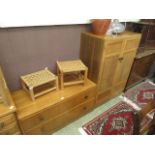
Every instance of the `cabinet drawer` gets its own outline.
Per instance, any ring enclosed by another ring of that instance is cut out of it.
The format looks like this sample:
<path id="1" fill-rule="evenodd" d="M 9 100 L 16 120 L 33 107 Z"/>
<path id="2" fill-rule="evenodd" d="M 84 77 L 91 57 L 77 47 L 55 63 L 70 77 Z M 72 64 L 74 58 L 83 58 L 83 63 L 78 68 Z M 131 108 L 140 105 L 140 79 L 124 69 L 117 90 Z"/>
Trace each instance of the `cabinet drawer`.
<path id="1" fill-rule="evenodd" d="M 110 42 L 110 41 L 105 43 L 105 54 L 108 55 L 118 53 L 120 53 L 122 50 L 123 41 L 122 40 L 120 41 L 116 41 Z"/>
<path id="2" fill-rule="evenodd" d="M 42 111 L 34 116 L 29 118 L 25 120 L 21 120 L 20 123 L 23 130 L 25 131 L 38 125 L 43 122 L 48 120 L 48 119 L 57 117 L 57 115 L 59 115 L 65 112 L 66 111 L 68 111 L 76 106 L 78 106 L 77 105 L 89 100 L 91 98 L 96 96 L 96 87 L 92 89 L 90 89 L 87 91 L 83 92 L 68 99 L 64 99 L 64 100 L 52 106 L 47 109 Z"/>
<path id="3" fill-rule="evenodd" d="M 8 127 L 2 130 L 0 130 L 0 135 L 12 135 L 18 133 L 20 133 L 19 130 L 18 126 L 16 122 L 13 123 L 8 126 L 6 126 Z"/>
<path id="4" fill-rule="evenodd" d="M 0 131 L 6 128 L 7 128 L 7 126 L 14 122 L 16 122 L 16 120 L 14 114 L 10 114 L 10 115 L 5 116 L 1 118 L 0 119 Z"/>
<path id="5" fill-rule="evenodd" d="M 125 50 L 130 50 L 137 49 L 139 45 L 139 42 L 140 40 L 136 38 L 137 39 L 131 39 L 126 41 Z"/>
<path id="6" fill-rule="evenodd" d="M 55 118 L 50 120 L 47 122 L 43 124 L 39 127 L 34 128 L 26 132 L 26 134 L 31 134 L 29 135 L 38 134 L 50 134 L 60 128 L 72 121 L 79 117 L 80 116 L 81 116 L 91 110 L 92 110 L 93 107 L 95 103 L 95 98 L 92 99 L 76 107 L 71 110 L 64 113 Z"/>

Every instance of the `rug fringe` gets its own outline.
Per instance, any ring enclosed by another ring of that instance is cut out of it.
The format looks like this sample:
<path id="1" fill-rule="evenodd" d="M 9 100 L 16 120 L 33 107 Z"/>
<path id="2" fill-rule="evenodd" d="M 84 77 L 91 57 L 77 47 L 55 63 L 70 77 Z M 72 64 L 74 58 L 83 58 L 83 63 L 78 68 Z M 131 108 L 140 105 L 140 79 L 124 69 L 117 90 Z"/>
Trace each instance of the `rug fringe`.
<path id="1" fill-rule="evenodd" d="M 123 96 L 119 97 L 128 104 L 132 106 L 134 109 L 138 111 L 142 109 L 133 102 L 127 98 Z"/>
<path id="2" fill-rule="evenodd" d="M 127 98 L 122 96 L 119 97 L 128 104 L 132 106 L 135 110 L 140 111 L 142 109 L 138 106 L 133 102 Z M 148 113 L 147 116 L 151 119 L 153 119 L 154 113 L 152 113 L 152 111 Z"/>
<path id="3" fill-rule="evenodd" d="M 154 86 L 155 86 L 155 82 L 154 84 L 151 80 L 147 81 Z"/>
<path id="4" fill-rule="evenodd" d="M 79 132 L 83 135 L 88 135 L 83 129 L 81 126 L 79 129 Z"/>

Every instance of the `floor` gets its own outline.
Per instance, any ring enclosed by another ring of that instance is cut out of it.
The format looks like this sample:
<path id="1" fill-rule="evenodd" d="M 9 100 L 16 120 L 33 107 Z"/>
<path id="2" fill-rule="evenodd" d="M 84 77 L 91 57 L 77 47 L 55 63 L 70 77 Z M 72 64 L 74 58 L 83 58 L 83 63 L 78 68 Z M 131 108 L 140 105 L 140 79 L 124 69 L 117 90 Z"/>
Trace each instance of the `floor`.
<path id="1" fill-rule="evenodd" d="M 52 134 L 55 135 L 81 135 L 80 131 L 79 133 L 79 128 L 86 123 L 92 119 L 108 109 L 117 103 L 121 100 L 119 97 L 115 97 L 117 98 L 114 98 L 111 100 L 103 104 L 95 109 L 89 113 L 85 115 L 82 117 L 81 117 L 77 120 L 73 122 L 61 129 L 54 133 Z"/>
<path id="2" fill-rule="evenodd" d="M 118 103 L 120 100 L 121 102 L 121 99 L 119 95 L 118 97 L 114 98 L 111 100 L 103 104 L 95 109 L 94 110 L 73 122 L 61 129 L 54 133 L 52 134 L 55 135 L 81 135 L 80 130 L 79 132 L 79 128 L 83 127 L 81 126 L 83 125 L 97 116 L 110 108 L 114 105 Z M 151 81 L 152 83 L 153 79 L 148 79 L 144 81 Z M 136 83 L 138 84 L 133 87 L 133 88 L 139 85 L 140 84 L 142 83 Z"/>

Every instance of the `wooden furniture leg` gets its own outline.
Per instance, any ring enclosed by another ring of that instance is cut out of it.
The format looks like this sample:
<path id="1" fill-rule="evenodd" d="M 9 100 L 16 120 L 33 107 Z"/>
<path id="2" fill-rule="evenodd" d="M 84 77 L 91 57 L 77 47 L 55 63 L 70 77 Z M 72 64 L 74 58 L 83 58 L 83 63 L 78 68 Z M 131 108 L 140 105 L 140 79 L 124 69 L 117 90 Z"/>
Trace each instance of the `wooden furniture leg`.
<path id="1" fill-rule="evenodd" d="M 85 84 L 87 80 L 88 70 L 87 68 L 84 73 L 84 84 Z"/>
<path id="2" fill-rule="evenodd" d="M 31 87 L 30 90 L 30 95 L 33 101 L 35 101 L 33 89 L 33 87 Z"/>
<path id="3" fill-rule="evenodd" d="M 61 89 L 64 89 L 64 75 L 61 71 L 60 75 L 60 79 Z"/>
<path id="4" fill-rule="evenodd" d="M 55 85 L 56 83 L 56 90 L 59 90 L 58 83 L 58 78 L 57 76 L 55 83 L 56 81 Z"/>

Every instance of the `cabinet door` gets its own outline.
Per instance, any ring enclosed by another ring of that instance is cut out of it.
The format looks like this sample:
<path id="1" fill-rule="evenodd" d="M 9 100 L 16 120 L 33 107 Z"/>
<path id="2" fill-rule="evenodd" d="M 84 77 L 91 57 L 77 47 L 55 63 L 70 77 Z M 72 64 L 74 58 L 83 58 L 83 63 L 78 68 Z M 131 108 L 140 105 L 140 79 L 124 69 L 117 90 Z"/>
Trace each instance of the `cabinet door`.
<path id="1" fill-rule="evenodd" d="M 105 57 L 103 61 L 103 68 L 101 68 L 101 73 L 99 82 L 98 87 L 99 87 L 99 91 L 100 93 L 104 93 L 104 92 L 109 90 L 112 89 L 113 83 L 113 79 L 116 71 L 118 60 L 119 55 L 112 55 L 114 56 Z"/>
<path id="2" fill-rule="evenodd" d="M 118 62 L 115 76 L 113 82 L 113 87 L 114 85 L 113 91 L 117 91 L 115 92 L 118 93 L 122 92 L 125 86 L 130 72 L 134 59 L 136 52 L 137 51 L 131 51 L 129 52 L 124 52 L 124 53 L 123 57 L 119 58 L 118 57 Z"/>

